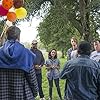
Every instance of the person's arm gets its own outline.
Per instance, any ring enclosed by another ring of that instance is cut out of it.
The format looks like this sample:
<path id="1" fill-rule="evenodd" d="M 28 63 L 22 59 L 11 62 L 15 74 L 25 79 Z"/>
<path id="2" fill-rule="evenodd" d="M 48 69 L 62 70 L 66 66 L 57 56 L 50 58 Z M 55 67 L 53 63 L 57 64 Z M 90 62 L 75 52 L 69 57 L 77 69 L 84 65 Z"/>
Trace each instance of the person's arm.
<path id="1" fill-rule="evenodd" d="M 98 85 L 97 86 L 98 98 L 97 100 L 100 100 L 100 67 L 98 70 L 98 76 L 97 80 L 98 84 L 97 82 Z"/>
<path id="2" fill-rule="evenodd" d="M 45 61 L 44 57 L 43 56 L 42 51 L 41 54 L 41 63 L 40 67 L 42 67 L 44 65 Z"/>
<path id="3" fill-rule="evenodd" d="M 46 70 L 47 69 L 48 70 L 52 69 L 52 67 L 48 62 L 47 60 L 45 63 Z"/>
<path id="4" fill-rule="evenodd" d="M 72 48 L 68 49 L 67 54 L 67 59 L 70 60 L 71 58 L 71 49 Z"/>
<path id="5" fill-rule="evenodd" d="M 74 67 L 71 66 L 69 62 L 67 62 L 64 67 L 60 74 L 60 78 L 63 79 L 67 79 L 72 78 L 70 76 L 72 71 L 74 70 Z"/>
<path id="6" fill-rule="evenodd" d="M 67 65 L 66 63 L 63 69 L 60 74 L 60 78 L 62 79 L 66 79 L 67 78 L 66 71 Z"/>
<path id="7" fill-rule="evenodd" d="M 31 89 L 33 93 L 33 94 L 35 98 L 38 94 L 38 85 L 35 72 L 34 67 L 29 71 L 29 72 L 27 76 L 27 80 L 29 84 L 29 86 Z"/>

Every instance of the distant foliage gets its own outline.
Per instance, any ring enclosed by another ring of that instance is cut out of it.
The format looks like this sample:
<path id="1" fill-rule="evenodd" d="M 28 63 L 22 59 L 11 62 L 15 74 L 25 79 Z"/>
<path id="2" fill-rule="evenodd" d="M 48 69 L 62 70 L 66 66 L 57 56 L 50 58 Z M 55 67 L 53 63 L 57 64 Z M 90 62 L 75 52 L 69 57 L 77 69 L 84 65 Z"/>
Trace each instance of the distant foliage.
<path id="1" fill-rule="evenodd" d="M 40 14 L 41 16 L 40 9 L 44 9 L 44 13 L 45 11 L 49 11 L 45 9 L 47 8 L 48 10 L 48 3 L 50 6 L 49 8 L 51 8 L 48 13 L 46 17 L 48 17 L 52 16 L 51 19 L 51 21 L 55 19 L 63 18 L 64 19 L 62 20 L 66 22 L 66 24 L 70 22 L 71 26 L 77 29 L 80 34 L 81 37 L 86 40 L 89 41 L 93 40 L 93 38 L 98 37 L 98 35 L 97 31 L 100 27 L 100 0 L 25 0 L 29 15 L 35 16 L 33 15 L 38 12 L 38 16 Z M 56 24 L 55 28 L 56 27 L 58 26 L 59 22 L 54 21 L 55 24 L 56 22 Z M 63 25 L 63 21 L 62 23 Z M 62 16 L 59 16 L 60 15 Z M 67 19 L 67 22 L 66 21 Z"/>

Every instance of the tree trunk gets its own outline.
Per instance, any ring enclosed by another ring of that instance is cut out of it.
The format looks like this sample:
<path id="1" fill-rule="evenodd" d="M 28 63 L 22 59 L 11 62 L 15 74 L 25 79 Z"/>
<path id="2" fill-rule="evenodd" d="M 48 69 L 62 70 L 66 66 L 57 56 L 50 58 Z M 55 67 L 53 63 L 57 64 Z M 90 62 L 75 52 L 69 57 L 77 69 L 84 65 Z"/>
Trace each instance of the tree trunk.
<path id="1" fill-rule="evenodd" d="M 90 2 L 90 0 L 79 0 L 80 12 L 81 19 L 82 31 L 83 35 L 83 39 L 90 42 L 91 41 L 90 37 L 91 39 L 90 34 L 90 28 L 89 19 L 90 15 L 88 7 Z"/>

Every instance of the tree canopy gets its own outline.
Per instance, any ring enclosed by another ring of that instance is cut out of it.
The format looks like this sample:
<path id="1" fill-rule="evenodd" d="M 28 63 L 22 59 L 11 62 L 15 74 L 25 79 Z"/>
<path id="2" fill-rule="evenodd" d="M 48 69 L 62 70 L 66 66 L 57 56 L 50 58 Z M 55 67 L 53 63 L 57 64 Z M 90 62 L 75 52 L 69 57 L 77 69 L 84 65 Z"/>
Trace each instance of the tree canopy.
<path id="1" fill-rule="evenodd" d="M 39 35 L 40 39 L 43 43 L 47 49 L 54 47 L 58 49 L 65 49 L 67 44 L 69 47 L 70 37 L 74 35 L 75 36 L 79 39 L 84 39 L 90 42 L 94 39 L 92 38 L 96 38 L 100 35 L 97 32 L 98 29 L 100 29 L 100 0 L 24 0 L 25 2 L 25 7 L 28 13 L 27 20 L 31 20 L 37 12 L 37 15 L 45 15 L 43 19 L 43 22 L 41 22 L 39 27 L 38 28 Z M 40 10 L 43 9 L 42 11 Z M 63 47 L 62 45 L 63 43 Z"/>
<path id="2" fill-rule="evenodd" d="M 51 7 L 52 10 L 50 10 L 48 15 L 49 17 L 49 14 L 53 12 L 52 16 L 53 14 L 58 14 L 60 13 L 63 17 L 63 15 L 65 16 L 67 21 L 71 21 L 70 22 L 79 32 L 81 37 L 82 36 L 83 36 L 85 40 L 90 40 L 92 34 L 90 33 L 94 31 L 96 33 L 97 33 L 96 30 L 99 29 L 100 25 L 100 18 L 99 20 L 100 14 L 100 0 L 53 0 L 53 5 Z"/>
<path id="3" fill-rule="evenodd" d="M 40 38 L 40 39 L 45 45 L 48 49 L 53 47 L 58 49 L 59 50 L 63 50 L 67 49 L 70 45 L 70 39 L 73 35 L 79 39 L 84 39 L 90 42 L 95 38 L 96 38 L 100 35 L 97 32 L 97 31 L 100 27 L 100 18 L 99 20 L 100 14 L 100 1 L 98 0 L 53 0 L 53 5 L 50 5 L 51 7 L 47 14 L 43 20 L 43 22 L 41 22 L 39 27 L 38 30 Z"/>

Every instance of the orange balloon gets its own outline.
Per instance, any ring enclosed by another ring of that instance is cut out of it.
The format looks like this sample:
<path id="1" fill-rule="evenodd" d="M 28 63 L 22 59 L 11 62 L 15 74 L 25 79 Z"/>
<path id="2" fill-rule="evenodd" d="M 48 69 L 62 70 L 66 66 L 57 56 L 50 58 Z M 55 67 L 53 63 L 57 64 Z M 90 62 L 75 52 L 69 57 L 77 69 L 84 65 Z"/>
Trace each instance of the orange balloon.
<path id="1" fill-rule="evenodd" d="M 2 5 L 5 9 L 9 10 L 13 5 L 13 0 L 4 0 L 2 1 Z"/>
<path id="2" fill-rule="evenodd" d="M 15 13 L 13 12 L 8 12 L 7 15 L 7 20 L 12 21 L 10 22 L 15 22 L 17 18 Z"/>

